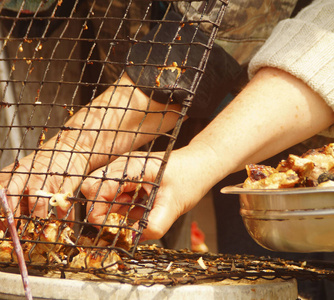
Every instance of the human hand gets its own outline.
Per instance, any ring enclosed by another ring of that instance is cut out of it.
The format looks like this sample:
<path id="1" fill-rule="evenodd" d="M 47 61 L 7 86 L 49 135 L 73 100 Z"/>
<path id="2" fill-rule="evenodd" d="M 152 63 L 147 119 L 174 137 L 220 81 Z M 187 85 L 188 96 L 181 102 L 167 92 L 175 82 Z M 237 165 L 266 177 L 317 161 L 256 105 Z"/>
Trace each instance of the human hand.
<path id="1" fill-rule="evenodd" d="M 102 223 L 107 213 L 112 212 L 117 212 L 124 215 L 129 209 L 129 203 L 134 204 L 133 194 L 139 192 L 139 198 L 144 194 L 149 196 L 155 184 L 155 181 L 163 160 L 164 152 L 155 152 L 150 154 L 148 159 L 146 152 L 135 152 L 128 156 L 124 156 L 109 164 L 107 168 L 101 168 L 92 173 L 90 177 L 85 180 L 81 188 L 82 193 L 89 199 L 96 199 L 102 201 L 94 203 L 94 207 L 88 216 L 88 220 L 93 223 Z M 158 239 L 162 237 L 179 217 L 193 208 L 203 196 L 210 190 L 211 179 L 205 180 L 206 175 L 210 176 L 210 170 L 202 169 L 203 164 L 203 157 L 197 156 L 188 146 L 183 149 L 172 151 L 166 168 L 151 210 L 149 214 L 147 227 L 143 232 L 141 240 Z M 130 219 L 140 220 L 145 209 L 134 205 L 129 214 Z M 125 179 L 123 184 L 118 183 L 121 178 Z M 128 181 L 125 178 L 134 179 Z M 88 206 L 88 210 L 92 207 Z M 124 176 L 126 171 L 126 178 Z"/>
<path id="2" fill-rule="evenodd" d="M 179 116 L 177 112 L 179 105 L 169 105 L 171 112 L 165 112 L 165 105 L 150 100 L 138 89 L 134 89 L 131 81 L 125 74 L 116 88 L 111 87 L 85 107 L 80 110 L 65 124 L 66 130 L 60 131 L 58 135 L 54 137 L 30 155 L 20 160 L 18 165 L 13 164 L 0 171 L 0 183 L 8 189 L 10 205 L 16 216 L 23 214 L 45 217 L 48 212 L 47 198 L 35 197 L 37 191 L 42 189 L 50 193 L 73 193 L 78 188 L 83 176 L 115 159 L 116 155 L 129 151 L 131 148 L 135 149 L 151 140 L 155 135 L 169 130 L 174 127 L 175 123 Z M 59 217 L 63 217 L 67 212 L 58 209 Z M 20 195 L 24 193 L 28 196 L 20 201 Z M 156 111 L 163 112 L 164 117 L 162 122 L 161 114 Z"/>
<path id="3" fill-rule="evenodd" d="M 83 174 L 87 166 L 87 155 L 79 153 L 73 153 L 74 148 L 70 143 L 66 144 L 62 142 L 57 143 L 53 137 L 37 151 L 23 158 L 16 164 L 12 164 L 0 171 L 0 182 L 7 190 L 10 208 L 16 216 L 25 215 L 31 215 L 45 218 L 48 214 L 48 206 L 49 198 L 46 198 L 38 196 L 40 190 L 50 193 L 66 193 L 73 194 L 81 179 L 79 174 Z M 61 218 L 67 214 L 67 209 L 59 207 L 57 209 L 58 217 Z M 72 219 L 74 211 L 72 209 L 68 217 Z"/>

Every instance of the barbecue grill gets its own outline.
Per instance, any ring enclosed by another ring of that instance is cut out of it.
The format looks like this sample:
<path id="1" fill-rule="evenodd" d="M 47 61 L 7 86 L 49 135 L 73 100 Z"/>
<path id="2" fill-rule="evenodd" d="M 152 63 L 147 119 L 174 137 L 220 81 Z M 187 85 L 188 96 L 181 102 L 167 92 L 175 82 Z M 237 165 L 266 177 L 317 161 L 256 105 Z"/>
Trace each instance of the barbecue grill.
<path id="1" fill-rule="evenodd" d="M 247 280 L 254 283 L 258 279 L 289 284 L 284 286 L 289 295 L 295 295 L 294 277 L 299 274 L 316 279 L 333 276 L 331 270 L 306 266 L 285 263 L 251 257 L 233 257 L 212 254 L 202 255 L 185 251 L 176 251 L 138 244 L 147 223 L 148 216 L 158 191 L 167 162 L 199 87 L 213 48 L 216 35 L 227 5 L 227 1 L 182 1 L 182 17 L 170 19 L 169 14 L 179 6 L 181 1 L 128 1 L 70 0 L 66 1 L 1 1 L 0 74 L 1 91 L 0 112 L 0 167 L 11 166 L 1 172 L 8 178 L 8 186 L 13 185 L 18 175 L 25 178 L 21 192 L 3 194 L 2 199 L 14 197 L 19 200 L 13 210 L 18 235 L 24 254 L 25 264 L 32 274 L 40 276 L 108 282 L 146 286 L 209 283 L 227 280 Z M 134 184 L 138 188 L 128 196 L 128 202 L 119 202 L 117 196 L 108 204 L 107 214 L 111 215 L 112 206 L 123 206 L 122 215 L 114 215 L 114 223 L 106 217 L 99 223 L 90 222 L 89 217 L 94 207 L 104 202 L 98 197 L 102 186 L 107 181 L 119 183 L 119 192 L 127 185 Z M 108 162 L 117 158 L 125 158 L 127 162 L 139 155 L 144 161 L 140 177 L 129 178 L 126 163 L 119 177 L 108 178 L 108 164 L 102 169 L 102 177 L 96 178 L 88 173 L 90 161 L 98 156 Z M 9 229 L 3 227 L 0 247 L 3 254 L 0 263 L 3 272 L 16 272 L 20 265 Z M 66 211 L 62 214 L 49 204 L 46 217 L 35 217 L 39 203 L 46 199 L 56 201 L 55 194 L 61 194 L 67 202 Z M 103 179 L 94 197 L 86 198 L 79 192 L 83 181 L 90 178 Z M 133 108 L 129 106 L 139 88 L 148 95 L 149 103 L 146 110 Z M 136 112 L 142 116 L 135 130 L 123 129 L 123 122 L 128 112 Z M 146 164 L 151 160 L 158 161 L 159 170 L 153 182 L 144 182 Z M 40 190 L 29 195 L 36 201 L 27 211 L 27 196 L 25 191 L 36 176 L 41 180 Z M 109 130 L 104 126 L 109 110 L 119 110 L 119 125 Z M 154 95 L 160 93 L 166 98 L 164 108 L 157 111 L 149 110 Z M 115 106 L 117 90 L 121 88 L 129 89 L 126 107 Z M 112 87 L 112 91 L 108 95 L 108 109 L 91 101 Z M 138 80 L 126 85 L 120 78 L 133 67 Z M 88 114 L 100 110 L 100 118 L 93 128 L 86 126 Z M 124 153 L 117 149 L 118 136 L 132 137 Z M 146 130 L 143 124 L 152 115 L 160 117 L 154 129 Z M 159 31 L 166 26 L 174 30 L 168 41 L 160 40 Z M 60 148 L 59 143 L 71 132 L 76 138 L 68 148 Z M 149 86 L 144 79 L 146 67 L 155 72 L 155 83 Z M 164 130 L 164 121 L 168 114 L 174 115 L 175 125 L 173 130 Z M 68 179 L 76 181 L 76 190 L 68 195 L 62 195 Z M 72 171 L 78 155 L 87 157 L 86 165 L 80 166 L 80 172 Z M 68 121 L 80 110 L 84 112 L 81 124 L 69 125 Z M 30 168 L 22 169 L 20 159 L 30 154 L 31 162 Z M 173 50 L 182 47 L 182 55 L 178 62 L 171 61 Z M 143 212 L 139 220 L 131 219 L 131 210 L 138 207 Z M 78 143 L 87 134 L 93 137 L 83 150 Z M 177 94 L 182 94 L 181 109 L 176 111 L 174 102 Z M 153 150 L 164 140 L 161 158 L 155 156 Z M 191 39 L 182 39 L 182 30 L 191 27 Z M 156 62 L 154 48 L 164 52 L 163 60 Z M 48 164 L 42 168 L 36 166 L 42 156 L 48 157 Z M 182 77 L 187 71 L 191 79 L 186 86 L 181 85 Z M 152 188 L 149 195 L 142 193 L 142 184 L 149 184 Z M 204 38 L 198 36 L 202 28 L 209 28 L 210 33 Z M 102 138 L 107 151 L 101 152 L 97 145 Z M 53 191 L 47 190 L 50 179 L 57 183 Z M 138 135 L 146 137 L 144 145 L 137 145 Z M 195 65 L 191 53 L 202 53 Z M 138 60 L 132 53 L 145 53 L 143 60 Z M 53 143 L 44 148 L 44 144 L 54 136 Z M 2 221 L 9 217 L 2 209 Z M 138 155 L 138 148 L 146 153 Z M 55 171 L 54 163 L 61 166 Z M 48 239 L 52 232 L 54 239 Z"/>

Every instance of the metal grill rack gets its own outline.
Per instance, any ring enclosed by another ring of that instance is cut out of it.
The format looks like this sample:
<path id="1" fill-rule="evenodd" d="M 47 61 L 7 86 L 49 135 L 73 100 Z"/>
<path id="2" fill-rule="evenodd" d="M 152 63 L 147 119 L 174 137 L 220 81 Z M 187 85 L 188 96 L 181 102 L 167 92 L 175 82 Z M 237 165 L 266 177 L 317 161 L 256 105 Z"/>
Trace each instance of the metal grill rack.
<path id="1" fill-rule="evenodd" d="M 1 176 L 6 177 L 8 186 L 17 184 L 16 178 L 22 178 L 22 188 L 15 193 L 8 192 L 9 199 L 16 197 L 17 203 L 13 209 L 21 243 L 26 255 L 26 264 L 31 267 L 62 270 L 78 252 L 100 252 L 102 263 L 94 270 L 115 271 L 109 266 L 116 265 L 117 258 L 105 268 L 104 264 L 113 253 L 131 258 L 135 253 L 159 187 L 165 167 L 204 71 L 216 35 L 227 5 L 227 1 L 184 1 L 184 17 L 179 20 L 166 19 L 167 14 L 176 7 L 174 1 L 126 1 L 72 0 L 68 1 L 5 1 L 0 4 L 1 13 L 0 18 L 1 29 L 0 44 L 1 91 L 0 108 L 0 160 Z M 151 87 L 152 93 L 160 89 L 170 89 L 170 95 L 166 105 L 158 111 L 149 110 L 153 96 L 149 96 L 147 110 L 134 108 L 130 105 L 139 89 L 145 88 L 138 83 L 126 84 L 121 80 L 129 67 L 138 66 L 144 69 L 147 65 L 134 63 L 131 59 L 132 48 L 139 44 L 151 45 L 160 44 L 166 48 L 166 43 L 157 41 L 153 38 L 148 40 L 142 39 L 155 25 L 158 31 L 163 24 L 177 25 L 179 31 L 185 26 L 193 26 L 195 36 L 201 26 L 208 26 L 212 29 L 206 43 L 183 42 L 176 33 L 167 45 L 170 49 L 181 44 L 188 48 L 178 65 L 166 66 L 169 50 L 163 64 L 153 66 L 162 72 L 167 67 L 175 68 L 179 72 L 174 84 L 170 86 L 160 86 L 158 74 L 155 86 Z M 133 179 L 127 176 L 127 163 L 118 178 L 108 178 L 108 165 L 102 171 L 102 180 L 94 198 L 88 200 L 79 193 L 84 179 L 95 178 L 89 174 L 90 161 L 99 157 L 105 162 L 124 156 L 127 160 L 138 156 L 137 148 L 144 149 L 142 175 Z M 114 205 L 124 205 L 122 217 L 116 224 L 106 224 L 107 217 L 100 223 L 90 222 L 89 215 L 95 206 L 102 202 L 98 195 L 104 182 L 109 180 L 119 183 L 120 191 L 125 184 L 134 184 L 138 186 L 127 203 L 117 201 L 117 194 L 108 205 L 108 214 Z M 32 178 L 39 178 L 39 189 L 55 194 L 66 190 L 66 181 L 71 181 L 76 189 L 70 196 L 70 205 L 63 214 L 49 206 L 46 217 L 35 217 L 39 204 L 52 196 L 36 194 L 36 190 L 30 191 Z M 189 69 L 195 74 L 188 89 L 184 89 L 185 97 L 180 110 L 175 110 L 172 95 L 177 88 L 178 76 Z M 0 245 L 6 257 L 0 259 L 3 266 L 16 265 L 16 257 L 11 245 L 8 229 L 4 229 Z M 156 159 L 160 166 L 155 181 L 145 183 L 142 178 L 147 161 Z M 122 128 L 126 113 L 140 113 L 142 117 L 135 129 L 127 130 Z M 187 65 L 191 47 L 202 47 L 203 54 L 197 66 Z M 154 156 L 153 150 L 157 140 L 162 137 L 168 140 L 162 159 Z M 119 124 L 111 129 L 104 126 L 110 110 L 118 111 Z M 134 207 L 140 207 L 143 213 L 139 220 L 139 226 L 135 230 L 129 216 Z M 120 88 L 128 89 L 127 105 L 118 107 L 116 95 Z M 173 114 L 176 126 L 170 131 L 164 131 L 163 124 L 167 114 Z M 154 129 L 145 130 L 145 119 L 153 115 L 160 117 Z M 124 149 L 118 150 L 118 136 L 133 137 Z M 91 100 L 108 91 L 107 107 Z M 110 234 L 108 244 L 98 244 L 104 233 L 103 228 L 117 233 Z M 91 128 L 88 123 L 89 115 L 100 112 L 99 121 Z M 140 186 L 147 183 L 152 186 L 151 194 L 142 196 Z M 133 238 L 132 247 L 123 247 L 122 240 L 124 234 Z M 196 4 L 199 14 L 194 20 L 189 17 L 192 3 Z M 71 124 L 72 115 L 82 113 L 81 124 Z M 59 147 L 65 137 L 75 136 L 66 147 Z M 51 228 L 55 228 L 53 241 L 46 238 Z M 137 146 L 138 135 L 146 137 L 146 142 Z M 90 238 L 90 244 L 78 243 L 81 237 Z M 86 134 L 90 137 L 84 147 L 79 147 Z M 26 155 L 30 157 L 28 168 L 22 166 Z M 77 164 L 77 156 L 85 157 L 85 164 Z M 41 165 L 41 157 L 47 157 L 47 164 Z M 28 193 L 34 204 L 27 206 Z M 215 3 L 215 14 L 209 14 L 213 7 Z M 82 265 L 87 267 L 87 255 Z M 104 147 L 98 147 L 102 139 Z M 67 228 L 73 229 L 73 235 Z"/>
<path id="2" fill-rule="evenodd" d="M 275 281 L 276 279 L 287 280 L 294 278 L 300 281 L 309 281 L 334 280 L 333 263 L 324 261 L 297 261 L 274 258 L 264 256 L 260 257 L 249 255 L 238 255 L 203 253 L 195 253 L 188 250 L 176 250 L 161 248 L 154 245 L 140 245 L 133 257 L 124 256 L 122 261 L 117 271 L 109 272 L 105 269 L 101 268 L 92 270 L 88 269 L 77 269 L 69 268 L 64 265 L 56 267 L 52 266 L 46 271 L 43 267 L 35 268 L 32 274 L 51 278 L 76 279 L 84 280 L 117 282 L 134 285 L 141 285 L 149 287 L 158 284 L 166 286 L 174 286 L 190 284 L 210 284 L 227 280 L 237 283 L 242 280 L 246 280 L 254 283 L 259 280 L 271 281 Z M 7 272 L 15 272 L 14 265 L 9 263 L 3 266 L 2 271 Z"/>

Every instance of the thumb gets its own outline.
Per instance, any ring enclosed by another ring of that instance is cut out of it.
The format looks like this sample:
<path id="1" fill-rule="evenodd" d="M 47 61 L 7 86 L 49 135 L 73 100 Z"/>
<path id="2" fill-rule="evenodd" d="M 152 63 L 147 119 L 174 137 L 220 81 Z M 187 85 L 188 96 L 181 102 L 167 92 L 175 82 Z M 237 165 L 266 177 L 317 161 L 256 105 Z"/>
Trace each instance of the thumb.
<path id="1" fill-rule="evenodd" d="M 141 237 L 141 241 L 156 239 L 162 238 L 167 232 L 173 224 L 180 216 L 176 211 L 175 207 L 171 205 L 165 205 L 155 204 L 152 209 L 148 217 L 148 223 L 146 228 L 143 232 Z M 168 203 L 166 200 L 164 203 Z"/>

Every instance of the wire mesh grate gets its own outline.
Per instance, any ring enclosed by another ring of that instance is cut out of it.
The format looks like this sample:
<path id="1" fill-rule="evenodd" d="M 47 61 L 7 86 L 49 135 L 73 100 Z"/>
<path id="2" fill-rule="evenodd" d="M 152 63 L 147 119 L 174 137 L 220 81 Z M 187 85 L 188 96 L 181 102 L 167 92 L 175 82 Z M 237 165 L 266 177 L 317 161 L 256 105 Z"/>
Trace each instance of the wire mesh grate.
<path id="1" fill-rule="evenodd" d="M 170 154 L 202 77 L 227 5 L 227 1 L 130 1 L 72 0 L 68 1 L 3 1 L 0 5 L 0 82 L 1 88 L 0 111 L 0 154 L 1 184 L 7 188 L 7 194 L 11 202 L 27 266 L 39 268 L 71 268 L 115 272 L 124 256 L 131 258 L 135 253 L 163 175 Z M 4 265 L 16 264 L 17 260 L 8 231 L 4 214 L 2 214 L 0 263 Z M 88 198 L 79 193 L 86 179 L 98 180 L 94 196 Z M 117 193 L 111 201 L 105 201 L 101 193 L 102 186 L 107 183 L 118 185 Z M 157 172 L 151 182 L 143 180 L 147 164 L 153 161 L 157 166 Z M 141 158 L 140 176 L 131 176 L 128 171 L 132 158 Z M 117 175 L 109 176 L 109 162 L 122 159 Z M 153 85 L 143 81 L 146 67 L 155 72 Z M 161 137 L 168 141 L 158 157 L 153 150 Z M 173 34 L 166 40 L 160 39 L 160 30 L 173 27 Z M 178 84 L 186 72 L 191 73 L 191 81 L 186 87 Z M 204 25 L 211 33 L 204 39 L 197 40 L 197 36 Z M 162 93 L 167 101 L 158 104 L 153 101 L 156 93 Z M 192 36 L 188 39 L 183 39 L 182 33 L 185 28 L 191 28 Z M 164 52 L 162 61 L 155 60 L 156 48 Z M 173 61 L 173 48 L 183 54 L 178 61 Z M 179 18 L 169 17 L 171 13 L 181 9 L 180 3 L 183 11 Z M 180 92 L 183 98 L 181 105 L 175 103 L 175 96 Z M 136 77 L 134 83 L 127 74 L 135 68 Z M 196 51 L 202 53 L 195 65 L 192 59 Z M 166 74 L 173 79 L 167 83 L 164 79 Z M 127 192 L 127 186 L 136 186 L 131 192 Z M 137 60 L 138 53 L 143 54 L 142 60 Z M 147 94 L 143 103 L 143 90 Z M 148 193 L 144 186 L 150 186 Z M 101 173 L 91 173 L 98 169 Z"/>
<path id="2" fill-rule="evenodd" d="M 207 253 L 195 253 L 188 250 L 176 250 L 161 248 L 154 245 L 139 245 L 137 250 L 133 257 L 123 256 L 121 261 L 103 268 L 71 268 L 64 264 L 56 266 L 51 264 L 47 270 L 40 265 L 31 270 L 33 275 L 51 278 L 74 279 L 81 280 L 117 282 L 136 286 L 139 285 L 149 287 L 157 284 L 167 286 L 174 286 L 190 284 L 209 284 L 222 283 L 231 284 L 256 283 L 266 281 L 285 280 L 296 279 L 300 281 L 309 281 L 334 280 L 332 262 L 322 261 L 296 261 L 264 256 L 219 254 Z M 14 263 L 5 263 L 2 268 L 2 272 L 12 272 L 16 271 Z"/>

